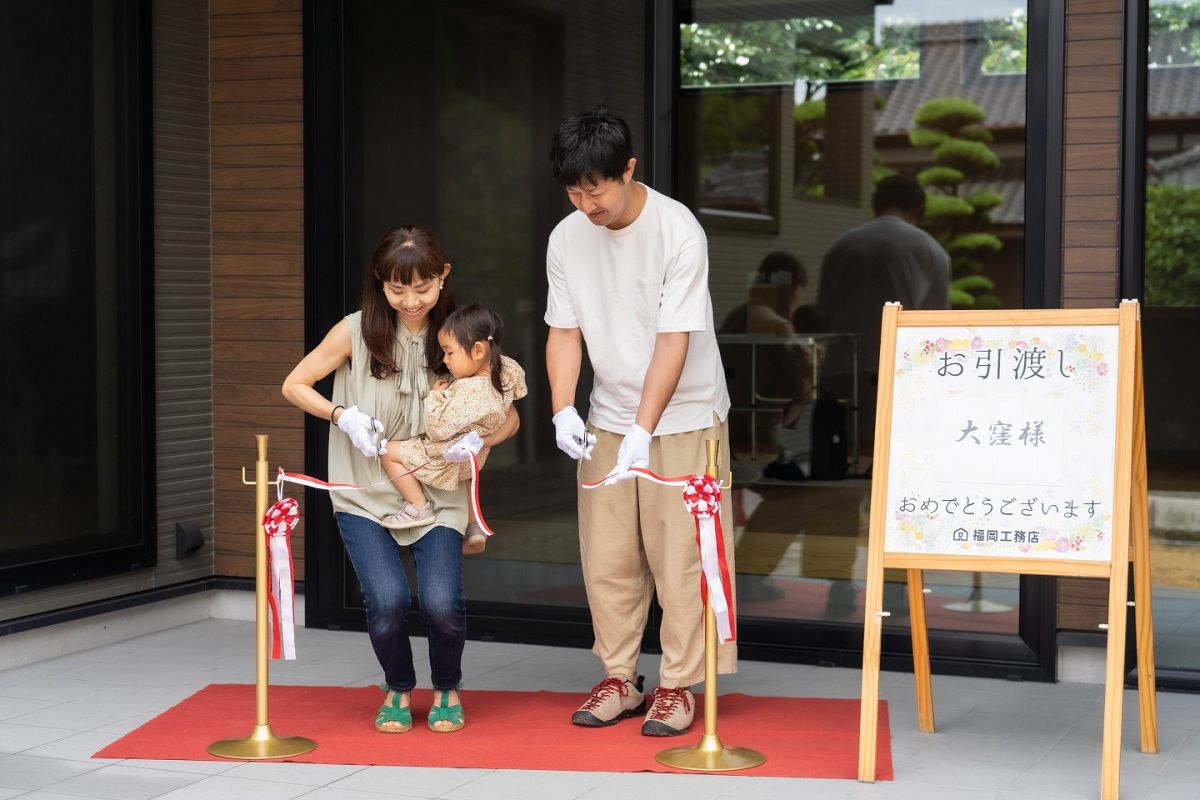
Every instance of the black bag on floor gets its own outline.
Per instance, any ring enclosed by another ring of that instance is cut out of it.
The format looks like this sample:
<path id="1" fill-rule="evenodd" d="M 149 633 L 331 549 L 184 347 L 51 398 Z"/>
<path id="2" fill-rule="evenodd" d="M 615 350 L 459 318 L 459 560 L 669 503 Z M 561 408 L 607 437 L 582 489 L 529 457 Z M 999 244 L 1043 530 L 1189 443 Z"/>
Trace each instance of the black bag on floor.
<path id="1" fill-rule="evenodd" d="M 845 478 L 848 470 L 847 409 L 845 404 L 833 398 L 825 389 L 820 388 L 814 405 L 812 419 L 812 445 L 809 478 L 815 480 L 840 480 Z"/>

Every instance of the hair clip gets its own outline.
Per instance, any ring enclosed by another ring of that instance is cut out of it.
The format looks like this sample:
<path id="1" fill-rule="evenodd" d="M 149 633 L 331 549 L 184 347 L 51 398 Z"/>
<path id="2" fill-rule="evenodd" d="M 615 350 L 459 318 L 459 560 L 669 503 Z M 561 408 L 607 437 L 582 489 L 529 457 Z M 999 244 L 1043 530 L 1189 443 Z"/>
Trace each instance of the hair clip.
<path id="1" fill-rule="evenodd" d="M 486 339 L 490 342 L 494 341 L 494 339 L 492 335 L 488 335 Z"/>

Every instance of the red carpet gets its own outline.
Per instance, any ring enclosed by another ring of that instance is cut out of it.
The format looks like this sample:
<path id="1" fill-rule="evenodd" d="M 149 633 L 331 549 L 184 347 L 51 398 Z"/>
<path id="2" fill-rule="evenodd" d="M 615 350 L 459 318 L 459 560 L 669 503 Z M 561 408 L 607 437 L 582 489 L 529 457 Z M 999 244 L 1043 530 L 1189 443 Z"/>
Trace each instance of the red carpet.
<path id="1" fill-rule="evenodd" d="M 582 729 L 568 722 L 580 699 L 577 694 L 540 692 L 464 691 L 467 726 L 456 734 L 435 734 L 423 726 L 432 695 L 428 689 L 414 692 L 414 730 L 398 735 L 378 734 L 371 725 L 383 694 L 376 688 L 273 686 L 270 691 L 270 724 L 278 736 L 305 736 L 318 742 L 317 750 L 290 760 L 304 763 L 628 772 L 641 771 L 673 772 L 655 761 L 654 754 L 667 747 L 698 743 L 702 732 L 702 697 L 696 722 L 686 735 L 668 739 L 640 736 L 640 721 L 634 718 L 604 729 Z M 726 745 L 755 748 L 768 756 L 766 764 L 738 775 L 856 779 L 859 701 L 855 700 L 775 698 L 730 694 L 721 697 L 717 731 Z M 255 713 L 254 686 L 217 684 L 208 686 L 94 755 L 100 758 L 218 760 L 205 750 L 215 740 L 246 737 L 252 731 Z M 877 755 L 878 779 L 893 779 L 886 703 L 881 703 Z"/>

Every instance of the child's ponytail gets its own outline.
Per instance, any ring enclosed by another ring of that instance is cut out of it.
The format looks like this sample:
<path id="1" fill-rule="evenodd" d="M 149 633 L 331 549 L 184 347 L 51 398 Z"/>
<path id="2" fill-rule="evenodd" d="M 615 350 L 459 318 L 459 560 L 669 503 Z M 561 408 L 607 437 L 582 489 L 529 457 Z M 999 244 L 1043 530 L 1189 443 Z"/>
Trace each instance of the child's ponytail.
<path id="1" fill-rule="evenodd" d="M 490 374 L 492 385 L 502 397 L 512 388 L 506 389 L 501 379 L 502 359 L 503 354 L 501 345 L 504 329 L 503 321 L 494 311 L 480 304 L 474 303 L 457 309 L 447 317 L 441 329 L 452 337 L 463 347 L 469 349 L 477 342 L 485 342 L 490 348 Z"/>

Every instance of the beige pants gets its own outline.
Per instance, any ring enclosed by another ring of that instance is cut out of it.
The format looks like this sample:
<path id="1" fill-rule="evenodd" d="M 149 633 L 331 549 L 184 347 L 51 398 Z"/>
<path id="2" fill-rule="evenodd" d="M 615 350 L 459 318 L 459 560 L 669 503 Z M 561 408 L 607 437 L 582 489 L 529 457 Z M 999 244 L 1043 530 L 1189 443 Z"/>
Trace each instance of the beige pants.
<path id="1" fill-rule="evenodd" d="M 704 680 L 704 641 L 703 608 L 700 592 L 700 566 L 694 519 L 683 506 L 681 488 L 662 486 L 643 479 L 631 479 L 612 486 L 578 490 L 581 561 L 595 637 L 594 652 L 600 657 L 607 676 L 634 677 L 651 598 L 655 589 L 662 609 L 660 685 L 667 688 L 687 687 Z M 703 473 L 706 463 L 705 439 L 719 439 L 720 477 L 727 480 L 729 465 L 727 424 L 714 417 L 712 428 L 653 438 L 650 449 L 650 470 L 665 477 Z M 623 436 L 588 427 L 598 437 L 591 460 L 581 461 L 580 482 L 601 480 L 614 465 Z M 729 492 L 721 499 L 725 549 L 731 577 L 735 569 Z M 721 673 L 736 672 L 736 643 L 720 646 L 717 663 Z"/>

